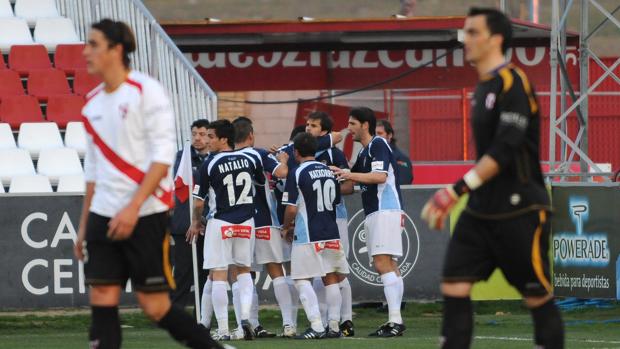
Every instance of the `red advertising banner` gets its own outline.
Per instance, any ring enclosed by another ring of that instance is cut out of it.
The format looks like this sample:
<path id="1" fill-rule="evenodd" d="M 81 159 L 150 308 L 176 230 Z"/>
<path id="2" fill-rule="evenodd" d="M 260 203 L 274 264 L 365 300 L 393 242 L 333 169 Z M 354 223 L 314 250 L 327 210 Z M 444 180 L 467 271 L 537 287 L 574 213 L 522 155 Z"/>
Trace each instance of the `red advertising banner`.
<path id="1" fill-rule="evenodd" d="M 218 91 L 350 89 L 359 88 L 403 74 L 415 68 L 420 69 L 402 78 L 381 86 L 378 88 L 461 88 L 475 85 L 477 78 L 475 70 L 465 61 L 462 48 L 451 51 L 444 49 L 412 49 L 410 50 L 390 50 L 322 51 L 300 52 L 293 51 L 283 52 L 218 52 L 186 53 L 186 55 L 212 88 Z M 512 62 L 523 69 L 535 85 L 550 85 L 549 47 L 518 47 L 508 52 L 508 56 Z M 567 66 L 573 81 L 577 81 L 578 71 L 576 51 L 568 54 Z"/>

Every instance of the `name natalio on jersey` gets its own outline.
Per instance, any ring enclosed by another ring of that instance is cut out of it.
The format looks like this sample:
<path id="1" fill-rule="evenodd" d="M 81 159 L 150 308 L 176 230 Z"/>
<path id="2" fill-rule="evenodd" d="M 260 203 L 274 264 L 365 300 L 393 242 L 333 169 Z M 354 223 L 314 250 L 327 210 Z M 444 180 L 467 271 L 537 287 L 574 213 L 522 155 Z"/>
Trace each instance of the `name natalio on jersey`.
<path id="1" fill-rule="evenodd" d="M 220 173 L 224 173 L 233 171 L 241 169 L 249 168 L 250 167 L 249 160 L 245 159 L 239 159 L 235 160 L 218 164 L 218 169 Z"/>

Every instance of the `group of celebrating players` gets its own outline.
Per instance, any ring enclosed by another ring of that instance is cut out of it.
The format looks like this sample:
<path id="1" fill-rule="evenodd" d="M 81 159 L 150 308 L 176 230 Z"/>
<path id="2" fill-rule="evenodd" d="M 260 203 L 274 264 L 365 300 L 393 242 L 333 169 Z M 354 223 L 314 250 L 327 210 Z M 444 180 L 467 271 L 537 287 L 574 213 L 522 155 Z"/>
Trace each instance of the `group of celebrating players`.
<path id="1" fill-rule="evenodd" d="M 252 120 L 241 116 L 232 122 L 225 120 L 214 121 L 206 126 L 207 148 L 210 154 L 200 168 L 197 182 L 194 187 L 194 219 L 187 235 L 188 241 L 204 233 L 204 269 L 209 270 L 209 277 L 203 289 L 201 304 L 201 324 L 210 329 L 213 313 L 217 322 L 216 339 L 224 340 L 273 336 L 259 325 L 257 313 L 257 297 L 251 272 L 266 269 L 272 280 L 275 296 L 282 315 L 282 336 L 300 339 L 336 338 L 353 335 L 351 287 L 347 278 L 349 271 L 346 259 L 349 251 L 347 213 L 342 195 L 352 194 L 354 182 L 361 184 L 364 210 L 366 214 L 367 247 L 373 263 L 383 280 L 389 315 L 389 320 L 370 335 L 381 337 L 401 336 L 405 329 L 400 312 L 404 284 L 394 261 L 402 255 L 400 191 L 396 183 L 396 161 L 386 140 L 375 136 L 376 119 L 371 109 L 362 107 L 351 109 L 349 127 L 354 139 L 365 146 L 351 170 L 344 154 L 334 145 L 342 139 L 341 134 L 332 131 L 333 122 L 327 113 L 311 112 L 304 128 L 294 130 L 289 144 L 269 150 L 254 147 Z M 228 304 L 227 283 L 230 279 L 232 283 L 233 304 L 238 327 L 231 332 L 228 327 Z M 311 326 L 303 332 L 297 334 L 297 308 L 300 300 Z"/>

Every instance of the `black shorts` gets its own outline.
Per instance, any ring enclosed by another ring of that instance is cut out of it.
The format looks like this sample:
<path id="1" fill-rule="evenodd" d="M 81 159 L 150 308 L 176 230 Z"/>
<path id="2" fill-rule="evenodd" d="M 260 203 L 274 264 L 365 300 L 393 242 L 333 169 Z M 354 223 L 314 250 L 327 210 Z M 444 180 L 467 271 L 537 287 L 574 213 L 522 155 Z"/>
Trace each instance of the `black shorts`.
<path id="1" fill-rule="evenodd" d="M 448 247 L 443 273 L 443 282 L 454 282 L 465 281 L 474 282 L 488 279 L 496 267 L 500 269 L 510 284 L 517 288 L 523 296 L 541 296 L 551 293 L 552 289 L 549 281 L 549 261 L 548 254 L 550 231 L 550 223 L 547 218 L 548 213 L 544 211 L 534 211 L 514 218 L 502 220 L 491 220 L 477 218 L 466 212 L 462 213 L 457 223 Z"/>
<path id="2" fill-rule="evenodd" d="M 170 236 L 168 232 L 168 213 L 159 213 L 140 217 L 132 235 L 127 240 L 117 241 L 111 240 L 106 236 L 110 219 L 90 212 L 87 223 L 84 253 L 85 257 L 84 269 L 86 285 L 121 285 L 123 288 L 129 278 L 132 282 L 132 287 L 136 290 L 144 292 L 155 292 L 168 291 L 175 286 L 169 259 Z"/>

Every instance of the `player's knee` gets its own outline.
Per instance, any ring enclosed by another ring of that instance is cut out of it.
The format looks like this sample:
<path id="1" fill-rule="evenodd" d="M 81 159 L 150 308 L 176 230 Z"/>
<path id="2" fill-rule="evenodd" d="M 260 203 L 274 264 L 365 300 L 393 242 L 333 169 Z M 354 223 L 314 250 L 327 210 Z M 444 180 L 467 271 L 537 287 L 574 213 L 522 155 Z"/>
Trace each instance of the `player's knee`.
<path id="1" fill-rule="evenodd" d="M 472 284 L 467 282 L 442 282 L 441 287 L 441 291 L 444 296 L 453 297 L 458 297 L 460 298 L 469 297 L 471 293 Z"/>
<path id="2" fill-rule="evenodd" d="M 391 260 L 392 259 L 388 256 L 381 255 L 379 256 L 374 256 L 373 259 L 373 263 L 375 268 L 379 274 L 383 274 L 394 271 L 393 268 Z"/>
<path id="3" fill-rule="evenodd" d="M 120 286 L 116 285 L 104 285 L 102 286 L 93 286 L 90 291 L 90 301 L 91 305 L 102 306 L 117 306 L 119 302 L 120 296 Z"/>
<path id="4" fill-rule="evenodd" d="M 144 294 L 139 294 L 137 298 L 141 308 L 146 316 L 152 321 L 157 322 L 161 320 L 166 314 L 169 310 L 171 306 L 166 294 L 165 300 L 159 296 L 148 295 Z"/>
<path id="5" fill-rule="evenodd" d="M 534 296 L 524 297 L 524 301 L 526 305 L 529 309 L 532 309 L 540 307 L 554 298 L 551 294 L 546 294 L 548 295 L 532 297 Z"/>

